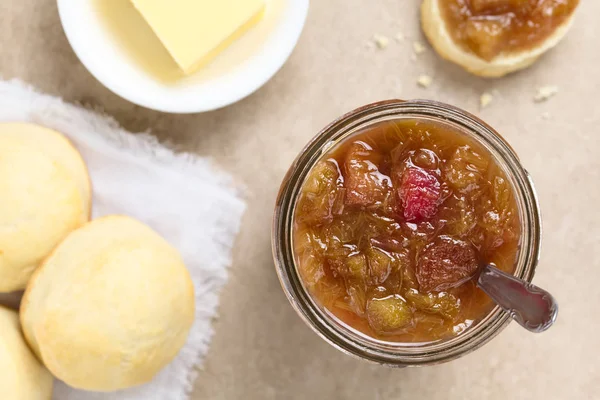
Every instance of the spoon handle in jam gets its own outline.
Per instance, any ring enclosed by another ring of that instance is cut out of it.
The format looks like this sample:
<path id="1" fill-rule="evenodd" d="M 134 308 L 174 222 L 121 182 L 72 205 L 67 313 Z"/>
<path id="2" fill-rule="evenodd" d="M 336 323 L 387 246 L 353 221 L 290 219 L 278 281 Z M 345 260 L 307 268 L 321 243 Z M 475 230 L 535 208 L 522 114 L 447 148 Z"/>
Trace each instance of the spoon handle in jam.
<path id="1" fill-rule="evenodd" d="M 532 284 L 517 278 L 502 271 L 492 265 L 489 264 L 484 266 L 479 276 L 477 285 L 489 296 L 517 322 L 526 329 L 532 332 L 542 332 L 549 328 L 555 321 L 558 313 L 558 305 L 552 295 L 546 291 Z"/>

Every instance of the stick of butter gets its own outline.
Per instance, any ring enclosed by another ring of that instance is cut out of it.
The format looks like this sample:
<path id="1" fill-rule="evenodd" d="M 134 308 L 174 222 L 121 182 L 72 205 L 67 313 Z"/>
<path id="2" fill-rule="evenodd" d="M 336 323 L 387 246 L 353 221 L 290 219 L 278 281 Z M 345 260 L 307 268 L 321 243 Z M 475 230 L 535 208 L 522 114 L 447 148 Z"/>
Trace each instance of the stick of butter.
<path id="1" fill-rule="evenodd" d="M 186 74 L 190 74 L 211 60 L 254 25 L 258 23 L 264 14 L 265 0 L 131 0 L 133 4 L 153 30 L 176 62 Z"/>

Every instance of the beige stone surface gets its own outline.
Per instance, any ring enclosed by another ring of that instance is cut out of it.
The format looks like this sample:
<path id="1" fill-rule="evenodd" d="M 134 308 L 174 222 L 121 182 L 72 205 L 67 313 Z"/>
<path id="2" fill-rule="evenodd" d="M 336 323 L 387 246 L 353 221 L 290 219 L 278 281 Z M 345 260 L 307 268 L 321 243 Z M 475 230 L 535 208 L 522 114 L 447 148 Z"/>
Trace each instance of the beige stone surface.
<path id="1" fill-rule="evenodd" d="M 0 74 L 5 78 L 17 77 L 55 95 L 103 109 L 132 131 L 151 130 L 162 140 L 212 158 L 249 187 L 249 206 L 237 244 L 229 283 L 223 292 L 213 343 L 195 387 L 193 399 L 599 399 L 600 368 L 596 358 L 600 347 L 599 322 L 600 236 L 600 107 L 596 97 L 600 93 L 599 2 L 583 1 L 573 29 L 563 43 L 532 68 L 500 80 L 478 79 L 438 58 L 430 48 L 415 58 L 412 47 L 413 41 L 425 42 L 418 28 L 418 0 L 313 0 L 303 36 L 287 64 L 268 84 L 251 97 L 225 109 L 200 115 L 167 115 L 135 106 L 109 92 L 84 69 L 70 48 L 61 29 L 54 0 L 3 0 L 0 6 Z M 336 116 L 357 106 L 385 98 L 430 98 L 449 102 L 479 114 L 511 142 L 536 181 L 544 218 L 543 254 L 534 282 L 553 291 L 561 306 L 556 326 L 541 335 L 529 334 L 514 324 L 483 348 L 459 360 L 434 367 L 398 370 L 379 367 L 345 356 L 318 338 L 295 314 L 282 293 L 273 268 L 270 247 L 270 221 L 277 188 L 289 164 L 309 138 Z M 544 103 L 533 103 L 538 87 L 557 84 L 561 91 Z M 392 38 L 386 49 L 366 45 L 375 33 Z M 494 93 L 494 101 L 484 111 L 478 110 L 481 93 Z M 434 80 L 427 90 L 416 85 L 419 75 L 430 75 Z M 407 38 L 402 43 L 393 39 L 400 31 Z"/>

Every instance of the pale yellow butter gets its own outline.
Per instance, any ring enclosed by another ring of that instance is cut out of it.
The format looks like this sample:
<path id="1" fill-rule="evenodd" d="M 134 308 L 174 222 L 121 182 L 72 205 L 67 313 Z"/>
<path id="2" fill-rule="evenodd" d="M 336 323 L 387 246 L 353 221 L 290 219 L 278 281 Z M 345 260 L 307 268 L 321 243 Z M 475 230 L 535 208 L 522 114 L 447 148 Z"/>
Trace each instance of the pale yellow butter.
<path id="1" fill-rule="evenodd" d="M 259 22 L 263 15 L 265 7 L 265 0 L 130 0 L 150 26 L 176 62 L 186 74 L 193 72 L 216 56 L 246 31 Z"/>

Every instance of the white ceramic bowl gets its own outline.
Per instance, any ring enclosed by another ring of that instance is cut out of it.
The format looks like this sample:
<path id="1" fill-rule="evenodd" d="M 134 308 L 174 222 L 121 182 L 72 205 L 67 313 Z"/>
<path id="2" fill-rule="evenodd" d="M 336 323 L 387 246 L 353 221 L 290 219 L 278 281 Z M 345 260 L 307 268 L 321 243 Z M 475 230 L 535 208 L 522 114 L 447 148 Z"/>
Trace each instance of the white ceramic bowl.
<path id="1" fill-rule="evenodd" d="M 140 67 L 118 44 L 99 14 L 95 0 L 57 0 L 60 17 L 66 35 L 75 53 L 91 74 L 110 90 L 129 101 L 148 108 L 171 113 L 191 113 L 209 111 L 229 105 L 240 100 L 254 92 L 268 81 L 282 66 L 290 55 L 298 40 L 305 22 L 310 0 L 285 0 L 285 4 L 271 32 L 261 45 L 247 56 L 239 65 L 205 79 L 184 79 L 176 84 L 163 83 Z"/>

